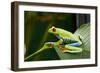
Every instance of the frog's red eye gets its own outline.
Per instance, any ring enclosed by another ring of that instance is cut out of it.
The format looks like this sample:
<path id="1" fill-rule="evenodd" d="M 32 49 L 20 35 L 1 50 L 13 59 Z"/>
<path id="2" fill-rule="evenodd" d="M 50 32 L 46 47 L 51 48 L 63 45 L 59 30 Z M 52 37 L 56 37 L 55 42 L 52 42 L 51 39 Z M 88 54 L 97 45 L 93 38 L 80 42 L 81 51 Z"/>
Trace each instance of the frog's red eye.
<path id="1" fill-rule="evenodd" d="M 52 29 L 53 32 L 56 32 L 56 28 L 54 26 Z"/>

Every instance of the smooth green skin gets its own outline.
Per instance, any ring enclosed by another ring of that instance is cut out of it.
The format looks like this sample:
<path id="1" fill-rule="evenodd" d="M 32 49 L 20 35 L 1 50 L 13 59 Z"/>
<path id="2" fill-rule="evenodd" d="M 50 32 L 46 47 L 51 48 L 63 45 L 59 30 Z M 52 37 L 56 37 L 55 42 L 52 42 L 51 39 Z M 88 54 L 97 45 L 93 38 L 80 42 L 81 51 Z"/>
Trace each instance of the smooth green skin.
<path id="1" fill-rule="evenodd" d="M 64 30 L 60 28 L 56 28 L 56 32 L 54 32 L 52 31 L 53 27 L 49 29 L 48 32 L 49 33 L 53 33 L 51 34 L 62 36 L 60 37 L 66 38 L 73 39 L 77 41 L 81 44 L 82 44 L 82 43 L 78 37 L 74 36 L 71 32 Z M 46 42 L 41 49 L 32 54 L 25 58 L 25 60 L 29 59 L 29 58 L 34 56 L 46 49 L 55 48 L 59 48 L 60 44 L 62 44 L 63 41 L 61 39 L 56 42 L 53 42 L 53 44 L 49 42 Z M 68 50 L 66 51 L 61 51 L 63 52 L 76 53 L 82 52 L 82 48 L 71 46 L 70 46 L 66 44 L 64 47 L 64 49 Z"/>

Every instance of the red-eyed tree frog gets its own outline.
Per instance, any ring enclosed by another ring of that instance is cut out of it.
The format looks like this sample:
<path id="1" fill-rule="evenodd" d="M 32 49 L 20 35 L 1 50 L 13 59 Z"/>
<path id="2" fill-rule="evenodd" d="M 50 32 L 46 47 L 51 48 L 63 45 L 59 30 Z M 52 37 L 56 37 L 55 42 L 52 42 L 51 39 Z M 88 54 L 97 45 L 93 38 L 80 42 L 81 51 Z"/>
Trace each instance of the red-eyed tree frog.
<path id="1" fill-rule="evenodd" d="M 52 27 L 47 31 L 50 33 L 56 36 L 59 40 L 60 41 L 55 42 L 51 42 L 51 44 L 55 44 L 53 45 L 61 49 L 62 51 L 63 52 L 76 53 L 82 52 L 82 48 L 78 47 L 81 45 L 82 45 L 82 43 L 79 37 L 76 36 L 70 32 L 66 30 L 60 28 Z"/>
<path id="2" fill-rule="evenodd" d="M 61 50 L 63 54 L 64 53 L 67 53 L 65 52 L 72 53 L 78 53 L 82 52 L 82 48 L 78 47 L 81 45 L 82 45 L 82 43 L 79 37 L 76 36 L 70 32 L 66 30 L 59 28 L 57 28 L 53 26 L 54 27 L 52 27 L 48 29 L 48 33 L 50 33 L 56 36 L 59 40 L 56 42 L 45 42 L 42 48 L 29 56 L 24 59 L 26 60 L 31 57 L 39 53 L 44 50 L 50 48 L 48 49 L 53 48 L 57 48 Z"/>

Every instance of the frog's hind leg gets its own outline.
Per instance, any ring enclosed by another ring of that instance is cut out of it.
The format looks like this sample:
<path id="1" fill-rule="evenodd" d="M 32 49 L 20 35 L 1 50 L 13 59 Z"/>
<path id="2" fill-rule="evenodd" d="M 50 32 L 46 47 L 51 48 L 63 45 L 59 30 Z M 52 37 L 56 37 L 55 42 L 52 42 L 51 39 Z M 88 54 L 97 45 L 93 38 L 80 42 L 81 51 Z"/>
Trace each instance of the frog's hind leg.
<path id="1" fill-rule="evenodd" d="M 73 46 L 67 45 L 65 45 L 65 46 L 62 51 L 62 52 L 67 53 L 65 52 L 72 53 L 78 53 L 82 52 L 82 48 Z"/>

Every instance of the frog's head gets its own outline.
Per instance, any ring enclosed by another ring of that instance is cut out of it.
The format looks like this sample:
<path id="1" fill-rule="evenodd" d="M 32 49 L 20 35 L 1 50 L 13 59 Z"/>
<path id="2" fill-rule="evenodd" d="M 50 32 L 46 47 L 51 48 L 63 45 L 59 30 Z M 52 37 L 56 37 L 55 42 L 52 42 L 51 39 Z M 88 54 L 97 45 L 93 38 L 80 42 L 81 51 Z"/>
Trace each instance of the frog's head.
<path id="1" fill-rule="evenodd" d="M 54 34 L 58 34 L 57 31 L 56 27 L 52 26 L 53 27 L 49 28 L 48 32 Z"/>

